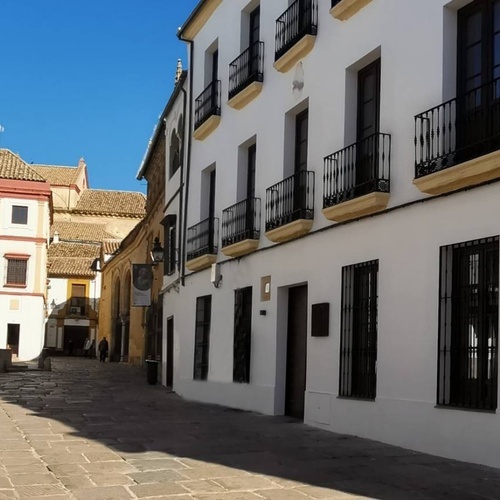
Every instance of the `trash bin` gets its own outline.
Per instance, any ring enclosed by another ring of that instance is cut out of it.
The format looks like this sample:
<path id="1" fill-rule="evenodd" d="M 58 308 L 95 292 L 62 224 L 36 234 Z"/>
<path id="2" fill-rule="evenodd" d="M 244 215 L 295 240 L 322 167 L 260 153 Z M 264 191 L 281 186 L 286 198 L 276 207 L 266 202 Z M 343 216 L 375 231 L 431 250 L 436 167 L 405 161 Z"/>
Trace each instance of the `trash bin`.
<path id="1" fill-rule="evenodd" d="M 159 362 L 155 360 L 146 360 L 147 372 L 147 380 L 148 384 L 152 385 L 156 385 L 157 384 L 158 376 L 158 366 Z"/>

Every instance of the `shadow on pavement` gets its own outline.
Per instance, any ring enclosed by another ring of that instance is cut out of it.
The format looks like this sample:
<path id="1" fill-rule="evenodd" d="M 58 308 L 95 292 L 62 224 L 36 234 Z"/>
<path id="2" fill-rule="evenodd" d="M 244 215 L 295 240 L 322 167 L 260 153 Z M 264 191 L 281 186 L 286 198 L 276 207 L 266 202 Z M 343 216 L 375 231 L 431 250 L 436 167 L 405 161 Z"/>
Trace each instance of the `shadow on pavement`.
<path id="1" fill-rule="evenodd" d="M 208 405 L 188 402 L 160 386 L 147 386 L 145 373 L 134 367 L 117 364 L 99 364 L 96 360 L 52 358 L 53 372 L 25 372 L 0 375 L 0 405 L 13 420 L 21 422 L 30 414 L 61 423 L 71 436 L 100 443 L 127 460 L 137 459 L 182 457 L 209 464 L 215 464 L 267 476 L 284 486 L 291 484 L 288 480 L 313 486 L 331 489 L 330 493 L 313 489 L 302 491 L 303 498 L 341 498 L 340 492 L 380 499 L 445 499 L 500 498 L 500 471 L 421 454 L 371 441 L 332 433 L 312 428 L 285 417 L 269 417 Z M 40 456 L 54 452 L 47 436 L 33 428 L 27 437 Z M 291 500 L 299 497 L 286 495 L 278 498 Z"/>

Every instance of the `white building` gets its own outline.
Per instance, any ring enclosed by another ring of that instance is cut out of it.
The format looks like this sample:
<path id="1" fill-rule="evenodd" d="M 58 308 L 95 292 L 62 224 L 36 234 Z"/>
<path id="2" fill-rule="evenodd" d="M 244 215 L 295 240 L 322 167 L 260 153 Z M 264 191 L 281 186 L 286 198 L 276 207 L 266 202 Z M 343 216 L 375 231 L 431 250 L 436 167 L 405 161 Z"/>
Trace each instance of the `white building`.
<path id="1" fill-rule="evenodd" d="M 0 257 L 3 261 L 0 267 L 0 348 L 10 348 L 14 359 L 23 361 L 35 358 L 40 354 L 44 341 L 46 309 L 47 271 L 47 248 L 51 219 L 52 205 L 50 185 L 17 155 L 6 149 L 0 149 Z"/>
<path id="2" fill-rule="evenodd" d="M 166 329 L 174 332 L 173 346 L 166 347 L 174 359 L 173 389 L 186 398 L 277 415 L 287 414 L 324 429 L 361 436 L 443 456 L 500 467 L 498 397 L 498 313 L 500 209 L 500 99 L 500 56 L 495 49 L 500 39 L 500 0 L 295 0 L 203 0 L 178 33 L 190 45 L 190 137 L 186 142 L 186 190 L 181 189 L 187 206 L 187 231 L 180 225 L 179 292 L 174 292 L 174 278 L 164 277 Z"/>

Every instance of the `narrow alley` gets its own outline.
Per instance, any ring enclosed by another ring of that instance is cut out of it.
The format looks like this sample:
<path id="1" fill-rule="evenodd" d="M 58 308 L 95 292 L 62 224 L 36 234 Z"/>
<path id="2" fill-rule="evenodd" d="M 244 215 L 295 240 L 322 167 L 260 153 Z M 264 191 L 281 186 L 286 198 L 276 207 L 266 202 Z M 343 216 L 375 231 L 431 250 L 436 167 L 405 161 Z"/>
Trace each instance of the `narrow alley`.
<path id="1" fill-rule="evenodd" d="M 144 373 L 133 367 L 121 364 L 99 364 L 96 360 L 54 358 L 52 372 L 32 371 L 0 374 L 0 499 L 28 498 L 39 499 L 125 500 L 139 498 L 209 500 L 234 500 L 379 499 L 500 499 L 500 471 L 422 454 L 362 439 L 320 431 L 284 417 L 269 417 L 185 401 L 161 387 L 147 386 Z"/>

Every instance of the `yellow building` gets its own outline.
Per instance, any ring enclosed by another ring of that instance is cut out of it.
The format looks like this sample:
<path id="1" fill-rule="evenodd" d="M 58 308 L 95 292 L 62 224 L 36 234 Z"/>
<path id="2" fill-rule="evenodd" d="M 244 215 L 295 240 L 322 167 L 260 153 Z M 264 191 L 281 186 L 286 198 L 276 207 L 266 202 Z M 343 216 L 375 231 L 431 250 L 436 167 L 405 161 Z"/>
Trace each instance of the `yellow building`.
<path id="1" fill-rule="evenodd" d="M 163 279 L 163 264 L 154 264 L 151 257 L 151 251 L 156 237 L 163 246 L 163 228 L 162 224 L 165 186 L 165 127 L 163 119 L 169 105 L 167 105 L 151 140 L 137 178 L 147 180 L 147 193 L 146 216 L 123 240 L 114 254 L 107 257 L 104 243 L 101 251 L 102 273 L 102 287 L 99 314 L 100 338 L 107 337 L 110 347 L 110 360 L 115 361 L 127 361 L 134 364 L 140 364 L 148 358 L 161 360 L 162 340 L 162 302 L 159 297 Z M 152 270 L 151 305 L 144 307 L 133 307 L 131 299 L 131 273 L 133 264 L 150 264 Z"/>

